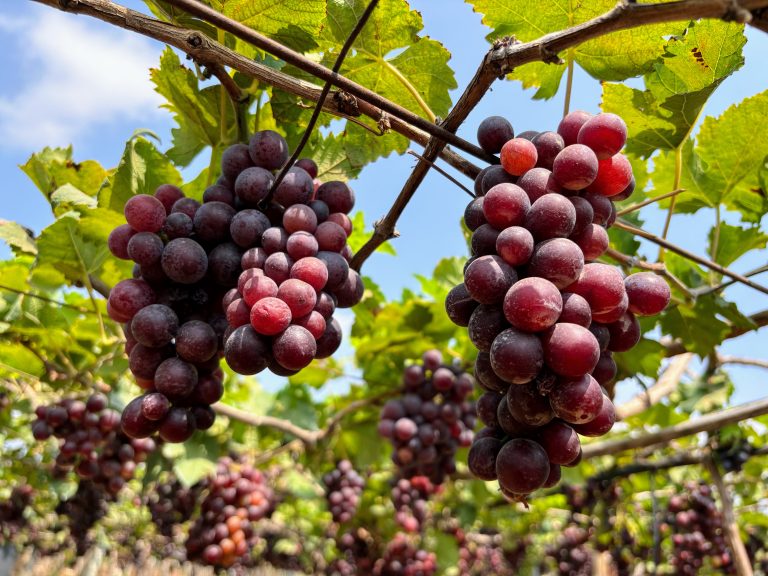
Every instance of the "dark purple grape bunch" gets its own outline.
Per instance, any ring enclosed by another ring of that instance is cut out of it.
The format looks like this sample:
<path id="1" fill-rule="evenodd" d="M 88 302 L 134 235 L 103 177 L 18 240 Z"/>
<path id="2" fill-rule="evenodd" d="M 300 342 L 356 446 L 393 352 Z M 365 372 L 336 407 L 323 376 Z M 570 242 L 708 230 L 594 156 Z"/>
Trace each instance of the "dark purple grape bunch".
<path id="1" fill-rule="evenodd" d="M 398 468 L 398 476 L 406 478 L 417 476 L 428 476 L 434 484 L 440 485 L 447 476 L 455 472 L 455 455 L 458 447 L 471 446 L 476 418 L 474 403 L 468 399 L 474 388 L 474 378 L 459 368 L 442 363 L 442 353 L 436 350 L 430 350 L 424 353 L 421 364 L 413 364 L 406 367 L 403 376 L 402 397 L 388 401 L 382 409 L 378 429 L 380 435 L 390 440 L 393 446 L 392 460 Z"/>
<path id="2" fill-rule="evenodd" d="M 567 525 L 556 545 L 548 548 L 546 552 L 547 556 L 553 559 L 556 565 L 556 570 L 554 574 L 561 576 L 591 576 L 593 572 L 593 552 L 588 545 L 590 540 L 590 533 L 587 529 L 573 525 Z"/>
<path id="3" fill-rule="evenodd" d="M 7 540 L 12 540 L 27 524 L 27 520 L 24 514 L 26 509 L 30 505 L 34 491 L 31 485 L 25 484 L 14 486 L 7 500 L 0 502 L 0 541 Z"/>
<path id="4" fill-rule="evenodd" d="M 354 515 L 359 505 L 365 483 L 364 478 L 355 471 L 351 462 L 345 459 L 338 462 L 334 469 L 322 476 L 329 508 L 335 523 L 342 523 L 350 521 Z"/>
<path id="5" fill-rule="evenodd" d="M 229 325 L 224 356 L 231 368 L 240 374 L 255 374 L 267 368 L 278 375 L 292 375 L 308 365 L 315 358 L 328 358 L 338 349 L 342 337 L 340 325 L 333 315 L 335 309 L 352 307 L 362 299 L 364 288 L 360 275 L 348 266 L 353 254 L 346 241 L 352 230 L 352 222 L 348 215 L 355 203 L 354 191 L 342 181 L 331 181 L 320 184 L 317 180 L 317 165 L 310 159 L 299 160 L 276 188 L 269 203 L 265 205 L 274 183 L 273 171 L 286 163 L 288 150 L 285 140 L 275 132 L 265 131 L 254 134 L 249 147 L 234 145 L 224 152 L 222 166 L 225 177 L 232 185 L 234 196 L 240 208 L 232 221 L 231 232 L 233 240 L 243 252 L 237 283 L 224 297 L 223 305 Z"/>
<path id="6" fill-rule="evenodd" d="M 115 497 L 107 492 L 103 486 L 86 479 L 81 479 L 78 483 L 78 487 L 75 493 L 69 499 L 60 501 L 55 510 L 58 515 L 67 517 L 69 529 L 71 539 L 75 546 L 76 555 L 82 556 L 92 548 L 93 542 L 90 530 L 97 522 L 107 514 L 108 504 Z"/>
<path id="7" fill-rule="evenodd" d="M 32 425 L 32 432 L 35 439 L 42 441 L 53 436 L 61 441 L 55 463 L 54 476 L 60 476 L 73 469 L 80 478 L 90 480 L 95 484 L 103 486 L 113 495 L 118 493 L 129 479 L 133 478 L 138 464 L 144 461 L 155 448 L 155 442 L 150 438 L 132 439 L 120 431 L 120 416 L 118 412 L 108 408 L 107 396 L 97 393 L 92 395 L 85 401 L 74 399 L 65 399 L 51 405 L 38 407 L 35 412 L 37 418 Z"/>
<path id="8" fill-rule="evenodd" d="M 618 371 L 612 353 L 627 351 L 640 340 L 641 330 L 636 315 L 653 315 L 664 309 L 670 301 L 670 289 L 662 277 L 643 272 L 624 278 L 618 268 L 594 261 L 608 249 L 607 229 L 617 217 L 612 200 L 628 198 L 635 186 L 629 161 L 619 152 L 626 140 L 626 125 L 617 115 L 574 112 L 565 117 L 556 131 L 514 138 L 511 125 L 503 118 L 493 117 L 481 123 L 477 139 L 488 152 L 501 152 L 501 165 L 485 168 L 476 179 L 477 196 L 468 206 L 463 217 L 472 234 L 472 255 L 464 269 L 464 282 L 450 291 L 445 302 L 448 315 L 456 325 L 467 327 L 470 339 L 479 351 L 475 365 L 475 378 L 486 391 L 477 410 L 487 429 L 479 434 L 470 453 L 470 467 L 475 475 L 486 480 L 498 479 L 503 493 L 519 501 L 537 489 L 557 483 L 561 465 L 574 465 L 580 453 L 578 434 L 597 437 L 610 431 L 615 419 L 614 407 L 607 393 Z"/>
<path id="9" fill-rule="evenodd" d="M 188 559 L 218 567 L 227 568 L 242 562 L 247 562 L 249 554 L 255 543 L 254 523 L 268 516 L 273 512 L 275 504 L 275 496 L 264 475 L 250 466 L 238 464 L 230 458 L 221 458 L 218 463 L 215 475 L 205 480 L 203 484 L 203 490 L 209 490 L 201 505 L 200 514 L 190 529 L 186 545 Z"/>
<path id="10" fill-rule="evenodd" d="M 736 574 L 736 568 L 725 536 L 723 516 L 717 507 L 711 487 L 703 482 L 686 482 L 681 493 L 673 495 L 668 501 L 666 521 L 662 525 L 662 532 L 670 535 L 672 546 L 672 557 L 670 562 L 676 573 L 685 576 L 698 574 L 707 563 L 720 574 Z"/>
<path id="11" fill-rule="evenodd" d="M 173 536 L 174 527 L 179 525 L 189 520 L 195 512 L 199 495 L 202 489 L 202 484 L 198 483 L 189 487 L 184 486 L 177 478 L 173 477 L 163 482 L 158 482 L 147 498 L 147 506 L 150 512 L 153 522 L 157 528 L 159 533 L 168 538 Z"/>
<path id="12" fill-rule="evenodd" d="M 327 576 L 357 576 L 361 574 L 372 574 L 375 563 L 378 559 L 379 552 L 370 533 L 364 527 L 358 527 L 350 531 L 340 534 L 335 541 L 339 553 L 336 558 L 326 566 L 324 573 Z"/>
<path id="13" fill-rule="evenodd" d="M 373 576 L 431 576 L 437 572 L 437 559 L 435 554 L 417 548 L 411 540 L 404 534 L 396 533 L 392 540 L 388 543 L 383 556 L 374 564 Z"/>
<path id="14" fill-rule="evenodd" d="M 396 522 L 408 533 L 418 533 L 422 531 L 429 514 L 428 503 L 431 496 L 439 491 L 440 487 L 432 483 L 427 476 L 415 476 L 410 478 L 400 478 L 391 489 L 391 498 L 396 511 L 395 518 Z"/>

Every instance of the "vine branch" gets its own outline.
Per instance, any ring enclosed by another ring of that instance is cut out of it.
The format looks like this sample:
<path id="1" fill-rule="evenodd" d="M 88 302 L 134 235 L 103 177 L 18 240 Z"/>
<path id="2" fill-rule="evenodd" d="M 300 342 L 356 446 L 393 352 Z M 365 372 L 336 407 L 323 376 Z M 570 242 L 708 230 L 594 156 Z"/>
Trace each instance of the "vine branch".
<path id="1" fill-rule="evenodd" d="M 656 404 L 662 399 L 666 397 L 676 389 L 689 364 L 693 358 L 693 353 L 685 353 L 673 359 L 661 377 L 658 378 L 655 384 L 638 394 L 634 398 L 616 407 L 616 416 L 617 420 L 624 420 L 641 413 Z"/>

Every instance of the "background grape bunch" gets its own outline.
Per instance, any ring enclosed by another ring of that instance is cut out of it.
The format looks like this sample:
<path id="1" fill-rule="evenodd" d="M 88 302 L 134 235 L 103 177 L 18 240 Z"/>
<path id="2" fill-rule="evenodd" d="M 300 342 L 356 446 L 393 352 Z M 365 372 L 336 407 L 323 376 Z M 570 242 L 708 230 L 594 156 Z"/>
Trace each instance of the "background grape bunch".
<path id="1" fill-rule="evenodd" d="M 341 327 L 333 315 L 336 307 L 353 307 L 363 296 L 363 283 L 358 273 L 348 267 L 352 254 L 347 242 L 353 224 L 347 215 L 354 205 L 354 192 L 342 181 L 317 181 L 317 166 L 311 159 L 300 159 L 275 187 L 275 172 L 288 161 L 288 144 L 278 133 L 268 130 L 254 133 L 248 145 L 235 143 L 223 152 L 219 180 L 204 191 L 202 204 L 186 196 L 178 187 L 164 183 L 152 196 L 142 194 L 131 197 L 123 208 L 127 223 L 118 227 L 109 235 L 109 248 L 116 257 L 135 261 L 134 278 L 121 281 L 111 290 L 107 308 L 111 319 L 123 323 L 131 371 L 145 393 L 129 403 L 122 415 L 123 430 L 136 439 L 158 432 L 168 442 L 184 442 L 198 429 L 209 429 L 216 417 L 210 406 L 223 395 L 223 373 L 218 365 L 223 355 L 234 372 L 249 375 L 268 369 L 279 375 L 292 375 L 315 359 L 329 357 L 341 343 Z"/>
<path id="2" fill-rule="evenodd" d="M 153 490 L 148 494 L 147 505 L 154 523 L 161 535 L 169 538 L 173 536 L 174 527 L 187 521 L 193 516 L 203 487 L 201 482 L 186 488 L 176 477 L 171 477 L 162 482 L 156 483 Z"/>
<path id="3" fill-rule="evenodd" d="M 7 500 L 0 501 L 0 543 L 12 540 L 14 536 L 24 528 L 27 523 L 24 513 L 26 509 L 31 503 L 34 492 L 32 486 L 25 484 L 14 486 Z"/>
<path id="4" fill-rule="evenodd" d="M 630 162 L 620 151 L 626 141 L 626 126 L 619 116 L 575 111 L 564 117 L 556 132 L 528 133 L 515 139 L 511 124 L 497 115 L 484 120 L 478 128 L 478 141 L 487 152 L 500 153 L 501 165 L 484 168 L 475 181 L 476 198 L 467 206 L 463 219 L 471 232 L 472 255 L 464 269 L 464 282 L 451 290 L 446 299 L 446 310 L 453 323 L 468 328 L 469 337 L 478 350 L 474 375 L 486 392 L 478 403 L 478 415 L 487 427 L 477 435 L 469 454 L 469 466 L 474 475 L 485 480 L 498 480 L 502 492 L 511 500 L 522 500 L 534 490 L 558 483 L 561 465 L 577 464 L 581 453 L 578 434 L 597 437 L 610 431 L 615 419 L 614 407 L 603 387 L 611 385 L 617 370 L 611 353 L 629 350 L 639 341 L 641 330 L 636 316 L 657 314 L 669 304 L 670 289 L 661 277 L 643 272 L 624 278 L 616 267 L 595 261 L 608 249 L 607 229 L 615 221 L 616 211 L 612 201 L 629 198 L 635 187 Z"/>
<path id="5" fill-rule="evenodd" d="M 55 437 L 60 440 L 59 451 L 55 461 L 54 476 L 62 476 L 72 468 L 80 478 L 90 480 L 97 486 L 101 486 L 114 495 L 120 491 L 127 481 L 133 478 L 138 464 L 144 461 L 156 446 L 152 438 L 132 439 L 120 431 L 120 416 L 118 412 L 109 408 L 107 397 L 97 392 L 85 400 L 65 399 L 48 406 L 41 406 L 36 409 L 36 419 L 32 425 L 33 436 L 40 441 Z"/>
<path id="6" fill-rule="evenodd" d="M 338 462 L 335 468 L 323 476 L 323 483 L 325 487 L 326 497 L 334 522 L 339 523 L 347 522 L 352 519 L 358 507 L 365 483 L 364 479 L 355 471 L 351 462 L 345 459 Z"/>

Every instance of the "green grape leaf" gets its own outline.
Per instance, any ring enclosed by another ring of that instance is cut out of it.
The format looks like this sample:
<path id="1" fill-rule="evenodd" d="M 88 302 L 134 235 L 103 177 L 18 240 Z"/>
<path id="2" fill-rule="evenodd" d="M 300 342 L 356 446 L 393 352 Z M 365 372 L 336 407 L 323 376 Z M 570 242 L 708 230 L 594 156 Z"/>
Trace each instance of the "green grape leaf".
<path id="1" fill-rule="evenodd" d="M 660 324 L 664 333 L 676 338 L 681 339 L 689 350 L 703 357 L 712 352 L 716 346 L 720 344 L 730 331 L 730 326 L 718 317 L 719 310 L 714 298 L 709 295 L 698 298 L 693 304 L 686 303 L 680 304 L 673 308 L 667 309 L 660 319 Z"/>
<path id="2" fill-rule="evenodd" d="M 271 0 L 211 0 L 211 5 L 226 15 L 291 48 L 302 51 L 308 51 L 316 46 L 315 38 L 319 33 L 326 16 L 326 0 L 282 0 L 278 2 Z"/>
<path id="3" fill-rule="evenodd" d="M 182 484 L 187 487 L 191 486 L 210 475 L 214 474 L 216 467 L 216 463 L 208 458 L 199 457 L 197 458 L 186 458 L 174 461 L 173 472 Z"/>
<path id="4" fill-rule="evenodd" d="M 15 222 L 2 219 L 0 219 L 0 238 L 8 244 L 17 253 L 37 254 L 37 249 L 33 232 Z"/>
<path id="5" fill-rule="evenodd" d="M 78 210 L 79 208 L 90 209 L 96 208 L 97 204 L 97 200 L 93 197 L 86 194 L 70 184 L 65 184 L 51 194 L 50 201 L 56 215 L 60 215 L 72 210 Z"/>
<path id="6" fill-rule="evenodd" d="M 517 68 L 507 75 L 508 79 L 520 81 L 524 89 L 533 88 L 537 88 L 533 98 L 536 99 L 549 99 L 555 96 L 559 89 L 563 75 L 566 70 L 566 66 L 552 63 L 536 62 L 532 62 Z"/>
<path id="7" fill-rule="evenodd" d="M 443 116 L 448 113 L 451 102 L 449 91 L 457 87 L 453 72 L 447 63 L 451 55 L 438 41 L 417 36 L 423 25 L 420 14 L 410 9 L 405 0 L 381 0 L 353 45 L 354 53 L 346 58 L 340 72 L 344 76 L 425 117 Z M 367 4 L 367 0 L 335 0 L 328 4 L 328 25 L 324 33 L 324 41 L 331 47 L 341 46 L 350 34 Z M 326 59 L 332 61 L 333 55 L 327 52 Z M 399 54 L 392 56 L 393 51 L 402 50 Z"/>
<path id="8" fill-rule="evenodd" d="M 768 236 L 760 231 L 758 227 L 744 228 L 738 226 L 734 226 L 721 222 L 717 239 L 717 251 L 715 255 L 715 261 L 720 264 L 727 267 L 743 255 L 753 249 L 761 249 L 765 248 L 768 241 Z M 708 238 L 708 253 L 712 255 L 712 247 L 716 229 L 713 227 L 710 231 Z"/>
<path id="9" fill-rule="evenodd" d="M 36 378 L 43 376 L 45 373 L 45 368 L 42 361 L 30 350 L 21 344 L 10 342 L 0 341 L 0 376 L 12 377 L 21 375 Z"/>
<path id="10" fill-rule="evenodd" d="M 126 144 L 121 160 L 108 185 L 104 187 L 99 195 L 99 206 L 122 214 L 125 203 L 133 196 L 139 194 L 147 194 L 152 195 L 160 184 L 181 185 L 182 179 L 178 171 L 172 164 L 169 159 L 156 148 L 153 143 L 140 136 L 129 140 Z"/>
<path id="11" fill-rule="evenodd" d="M 365 228 L 365 221 L 363 212 L 359 211 L 353 215 L 352 219 L 353 231 L 347 240 L 347 242 L 353 253 L 356 253 L 368 240 L 372 235 L 373 231 Z M 382 253 L 396 256 L 396 252 L 389 241 L 387 241 L 379 246 L 375 251 Z"/>
<path id="12" fill-rule="evenodd" d="M 90 160 L 79 163 L 74 162 L 72 146 L 65 148 L 45 148 L 40 152 L 32 154 L 25 164 L 20 166 L 21 170 L 26 174 L 48 200 L 53 192 L 62 186 L 69 184 L 91 196 L 95 196 L 110 173 L 97 162 Z"/>
<path id="13" fill-rule="evenodd" d="M 217 85 L 200 90 L 198 79 L 194 72 L 182 64 L 177 54 L 168 46 L 161 56 L 159 69 L 151 69 L 150 75 L 156 89 L 168 102 L 162 106 L 171 112 L 178 126 L 172 129 L 173 146 L 167 153 L 168 157 L 180 166 L 188 166 L 205 146 L 215 146 L 221 138 L 219 104 L 220 106 L 220 86 Z M 231 118 L 232 106 L 227 101 L 227 111 Z"/>
<path id="14" fill-rule="evenodd" d="M 658 341 L 642 338 L 635 347 L 628 351 L 613 356 L 619 369 L 619 373 L 626 376 L 631 376 L 639 373 L 656 379 L 658 375 L 662 360 L 665 356 L 665 349 Z"/>

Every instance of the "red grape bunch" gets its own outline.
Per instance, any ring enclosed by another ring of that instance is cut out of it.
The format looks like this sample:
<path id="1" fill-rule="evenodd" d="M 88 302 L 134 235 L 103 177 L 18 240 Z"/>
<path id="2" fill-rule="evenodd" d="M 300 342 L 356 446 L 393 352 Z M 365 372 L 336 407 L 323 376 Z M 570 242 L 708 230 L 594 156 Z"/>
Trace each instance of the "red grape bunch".
<path id="1" fill-rule="evenodd" d="M 276 171 L 289 159 L 286 141 L 274 131 L 255 132 L 248 145 L 236 144 L 223 151 L 219 181 L 205 190 L 202 205 L 171 184 L 160 185 L 153 196 L 142 194 L 130 198 L 124 208 L 127 223 L 116 228 L 109 237 L 109 248 L 116 257 L 135 261 L 134 278 L 121 281 L 111 291 L 107 308 L 112 319 L 124 323 L 131 370 L 145 393 L 130 403 L 123 413 L 123 429 L 133 437 L 146 437 L 157 431 L 168 442 L 184 442 L 198 429 L 209 429 L 216 417 L 210 407 L 224 394 L 219 360 L 223 355 L 234 372 L 253 375 L 267 368 L 280 375 L 294 374 L 315 358 L 329 357 L 342 341 L 339 323 L 332 316 L 336 307 L 353 307 L 363 296 L 362 278 L 347 265 L 352 253 L 346 242 L 353 225 L 347 215 L 354 205 L 354 193 L 343 181 L 317 182 L 317 165 L 310 159 L 300 159 L 269 197 Z"/>
<path id="2" fill-rule="evenodd" d="M 357 510 L 365 483 L 364 479 L 354 470 L 352 463 L 348 460 L 341 460 L 332 471 L 323 476 L 323 482 L 326 492 L 326 497 L 334 522 L 341 523 L 350 521 Z"/>
<path id="3" fill-rule="evenodd" d="M 397 522 L 406 532 L 412 533 L 421 532 L 428 515 L 428 501 L 432 494 L 438 491 L 439 487 L 435 486 L 426 476 L 416 476 L 409 478 L 400 478 L 391 490 L 391 497 L 396 511 L 395 518 Z"/>
<path id="4" fill-rule="evenodd" d="M 218 463 L 215 475 L 205 480 L 203 488 L 209 491 L 201 505 L 200 515 L 190 529 L 186 545 L 188 558 L 210 565 L 227 568 L 239 562 L 247 562 L 249 553 L 253 547 L 255 535 L 253 523 L 272 514 L 275 503 L 275 495 L 261 472 L 247 465 L 239 465 L 229 458 L 221 458 Z"/>
<path id="5" fill-rule="evenodd" d="M 102 486 L 112 494 L 117 494 L 128 480 L 133 478 L 137 464 L 146 460 L 147 455 L 155 449 L 155 443 L 151 438 L 131 439 L 120 431 L 120 414 L 109 408 L 106 396 L 97 393 L 92 395 L 85 401 L 74 399 L 65 399 L 48 406 L 40 406 L 35 411 L 37 418 L 32 425 L 33 436 L 38 440 L 46 440 L 52 436 L 61 440 L 54 473 L 60 475 L 73 468 L 80 478 L 92 480 L 94 484 Z"/>
<path id="6" fill-rule="evenodd" d="M 394 449 L 392 456 L 400 477 L 427 476 L 434 484 L 441 485 L 446 476 L 455 472 L 455 455 L 457 448 L 471 446 L 476 421 L 475 406 L 468 399 L 474 388 L 474 379 L 468 374 L 459 369 L 442 363 L 442 354 L 436 350 L 429 350 L 422 356 L 422 364 L 413 364 L 405 368 L 403 378 L 402 397 L 388 401 L 382 409 L 378 428 L 379 434 L 392 442 Z"/>
<path id="7" fill-rule="evenodd" d="M 436 554 L 416 548 L 412 542 L 402 533 L 396 533 L 394 537 L 388 544 L 383 556 L 375 563 L 373 572 L 374 576 L 430 576 L 436 573 L 437 567 Z"/>
<path id="8" fill-rule="evenodd" d="M 478 415 L 487 428 L 477 435 L 469 456 L 470 470 L 484 480 L 498 479 L 503 494 L 517 501 L 539 488 L 555 485 L 560 476 L 560 465 L 574 465 L 580 457 L 579 434 L 598 437 L 610 431 L 615 419 L 614 406 L 601 386 L 609 386 L 617 372 L 612 353 L 627 351 L 639 341 L 641 332 L 636 316 L 658 314 L 670 301 L 670 290 L 663 278 L 647 272 L 624 277 L 616 267 L 595 261 L 608 249 L 607 229 L 617 217 L 612 201 L 629 197 L 635 186 L 629 161 L 620 151 L 626 141 L 626 125 L 615 114 L 592 115 L 581 111 L 568 114 L 555 132 L 543 132 L 515 138 L 510 124 L 500 116 L 483 120 L 478 131 L 478 142 L 490 153 L 501 152 L 501 165 L 483 169 L 476 180 L 477 197 L 468 205 L 463 218 L 471 233 L 472 256 L 464 269 L 464 282 L 453 288 L 445 300 L 447 314 L 454 323 L 468 328 L 469 338 L 479 351 L 475 365 L 475 377 L 486 392 L 478 404 Z"/>
<path id="9" fill-rule="evenodd" d="M 710 487 L 702 482 L 690 482 L 685 485 L 682 494 L 673 495 L 669 500 L 667 509 L 668 515 L 667 521 L 662 526 L 663 531 L 667 532 L 671 531 L 672 551 L 671 563 L 677 574 L 683 576 L 698 574 L 709 557 L 709 565 L 721 574 L 736 574 L 735 566 L 726 540 L 723 517 L 717 507 Z"/>

